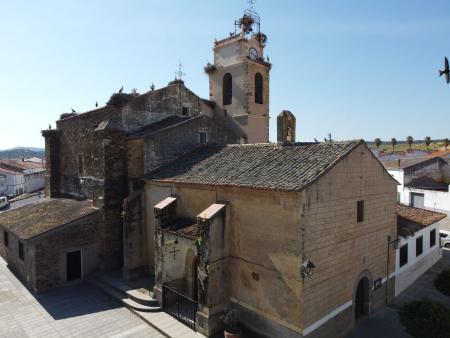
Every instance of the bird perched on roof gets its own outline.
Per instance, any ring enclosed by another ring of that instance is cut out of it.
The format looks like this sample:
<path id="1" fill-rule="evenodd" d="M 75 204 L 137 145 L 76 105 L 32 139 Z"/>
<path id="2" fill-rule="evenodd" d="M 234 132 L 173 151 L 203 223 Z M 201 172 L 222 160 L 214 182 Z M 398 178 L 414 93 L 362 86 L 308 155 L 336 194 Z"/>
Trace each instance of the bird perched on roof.
<path id="1" fill-rule="evenodd" d="M 72 113 L 76 113 L 76 112 L 72 107 L 71 109 Z"/>
<path id="2" fill-rule="evenodd" d="M 150 88 L 153 92 L 155 90 L 155 86 L 153 82 L 152 81 Z"/>
<path id="3" fill-rule="evenodd" d="M 50 123 L 48 126 L 49 131 L 50 130 L 52 129 L 52 128 Z"/>
<path id="4" fill-rule="evenodd" d="M 445 57 L 444 62 L 444 70 L 439 70 L 439 76 L 441 76 L 445 74 L 446 83 L 449 84 L 450 82 L 450 75 L 449 62 L 447 58 L 448 57 Z"/>
<path id="5" fill-rule="evenodd" d="M 98 107 L 98 102 L 96 100 L 95 107 Z"/>
<path id="6" fill-rule="evenodd" d="M 122 93 L 123 91 L 123 86 L 122 86 L 119 91 L 119 93 Z"/>
<path id="7" fill-rule="evenodd" d="M 316 143 L 320 143 L 319 142 L 315 137 L 314 140 Z"/>

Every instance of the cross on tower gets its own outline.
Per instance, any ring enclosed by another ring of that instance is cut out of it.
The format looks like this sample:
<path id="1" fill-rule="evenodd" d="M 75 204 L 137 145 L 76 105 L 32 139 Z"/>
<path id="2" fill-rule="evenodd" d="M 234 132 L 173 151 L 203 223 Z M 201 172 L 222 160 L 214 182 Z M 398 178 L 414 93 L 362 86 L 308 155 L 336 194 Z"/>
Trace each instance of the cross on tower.
<path id="1" fill-rule="evenodd" d="M 183 65 L 179 61 L 177 68 L 178 68 L 176 72 L 175 73 L 175 79 L 178 80 L 182 80 L 182 77 L 186 75 L 187 74 L 183 72 Z"/>

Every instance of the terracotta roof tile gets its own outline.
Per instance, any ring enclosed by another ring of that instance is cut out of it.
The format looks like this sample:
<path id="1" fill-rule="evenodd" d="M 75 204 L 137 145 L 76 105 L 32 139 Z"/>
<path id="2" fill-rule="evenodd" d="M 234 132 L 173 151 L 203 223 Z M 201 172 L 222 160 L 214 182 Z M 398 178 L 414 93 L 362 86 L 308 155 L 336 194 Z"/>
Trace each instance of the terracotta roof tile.
<path id="1" fill-rule="evenodd" d="M 22 239 L 28 239 L 63 225 L 74 221 L 99 210 L 93 206 L 92 200 L 87 200 L 79 201 L 71 199 L 62 199 L 44 198 L 32 204 L 4 212 L 0 214 L 0 224 L 6 229 L 10 231 Z"/>
<path id="2" fill-rule="evenodd" d="M 408 206 L 399 204 L 397 206 L 397 222 L 398 234 L 403 237 L 409 236 L 422 229 L 441 220 L 447 216 L 446 214 L 440 213 L 418 208 Z"/>
<path id="3" fill-rule="evenodd" d="M 198 227 L 197 223 L 193 220 L 184 218 L 179 218 L 170 223 L 169 225 L 161 229 L 162 231 L 166 232 L 185 238 L 192 240 L 196 240 L 198 237 Z"/>
<path id="4" fill-rule="evenodd" d="M 202 147 L 153 173 L 147 175 L 147 179 L 159 182 L 182 183 L 225 186 L 247 187 L 257 189 L 293 191 L 300 191 L 330 169 L 341 159 L 364 141 L 355 141 L 324 143 L 269 144 L 229 145 L 224 147 L 212 146 Z"/>

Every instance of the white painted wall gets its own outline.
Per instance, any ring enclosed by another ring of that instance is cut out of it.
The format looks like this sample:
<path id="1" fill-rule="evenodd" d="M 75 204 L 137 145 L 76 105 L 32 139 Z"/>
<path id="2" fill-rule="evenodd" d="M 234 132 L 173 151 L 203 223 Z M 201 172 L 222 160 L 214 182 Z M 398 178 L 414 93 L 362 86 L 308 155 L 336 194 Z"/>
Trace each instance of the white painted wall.
<path id="1" fill-rule="evenodd" d="M 418 278 L 436 263 L 442 256 L 442 252 L 440 246 L 439 230 L 440 226 L 440 221 L 417 232 L 412 236 L 406 238 L 400 237 L 400 242 L 397 250 L 396 251 L 396 269 L 395 292 L 395 297 L 407 288 Z M 408 244 L 408 262 L 404 266 L 400 267 L 400 249 L 404 244 Z M 416 258 L 416 239 L 421 236 L 423 236 L 423 253 Z M 430 249 L 430 233 L 434 228 L 436 231 L 436 244 Z"/>
<path id="2" fill-rule="evenodd" d="M 3 195 L 7 195 L 7 179 L 6 175 L 0 174 L 0 196 Z"/>
<path id="3" fill-rule="evenodd" d="M 24 175 L 20 173 L 15 174 L 10 171 L 2 170 L 4 169 L 0 168 L 0 175 L 2 175 L 6 176 L 6 183 L 7 187 L 5 195 L 7 195 L 11 194 L 15 196 L 25 192 L 25 184 Z"/>
<path id="4" fill-rule="evenodd" d="M 411 193 L 420 193 L 424 194 L 424 205 L 426 209 L 428 209 L 439 212 L 450 213 L 450 193 L 443 191 L 428 190 L 422 189 L 416 189 L 404 187 L 403 190 L 403 198 L 400 202 L 409 206 L 411 202 Z"/>
<path id="5" fill-rule="evenodd" d="M 405 193 L 403 192 L 404 186 L 404 171 L 401 169 L 388 169 L 389 174 L 391 174 L 391 175 L 399 184 L 397 188 L 397 191 L 400 197 L 399 200 L 399 202 L 403 203 L 402 201 L 404 198 L 403 194 Z"/>
<path id="6" fill-rule="evenodd" d="M 33 169 L 25 170 L 24 172 L 25 188 L 25 192 L 33 192 L 44 188 L 45 182 L 45 169 L 38 168 L 40 169 Z"/>

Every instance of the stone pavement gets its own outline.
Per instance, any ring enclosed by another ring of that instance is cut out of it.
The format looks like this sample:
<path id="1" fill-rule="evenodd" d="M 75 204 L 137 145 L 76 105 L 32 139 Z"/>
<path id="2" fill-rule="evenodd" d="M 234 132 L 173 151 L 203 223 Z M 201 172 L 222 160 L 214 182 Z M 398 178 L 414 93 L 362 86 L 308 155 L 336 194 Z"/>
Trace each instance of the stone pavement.
<path id="1" fill-rule="evenodd" d="M 113 337 L 137 337 L 160 338 L 165 337 L 126 309 L 111 301 L 106 295 L 96 288 L 86 283 L 70 286 L 40 295 L 34 295 L 11 273 L 3 259 L 0 257 L 0 337 Z"/>

